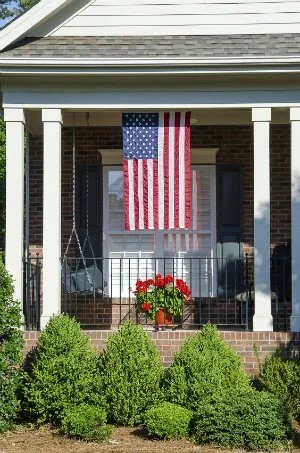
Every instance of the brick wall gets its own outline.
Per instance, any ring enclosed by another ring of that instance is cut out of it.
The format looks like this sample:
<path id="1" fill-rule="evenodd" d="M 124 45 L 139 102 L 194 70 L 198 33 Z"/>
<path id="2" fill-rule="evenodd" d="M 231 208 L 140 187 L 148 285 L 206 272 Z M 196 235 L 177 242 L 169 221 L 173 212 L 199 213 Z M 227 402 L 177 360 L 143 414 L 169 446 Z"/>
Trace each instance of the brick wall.
<path id="1" fill-rule="evenodd" d="M 217 163 L 224 164 L 237 164 L 241 166 L 243 186 L 243 239 L 245 252 L 253 253 L 253 149 L 252 126 L 193 126 L 191 132 L 191 142 L 193 147 L 220 148 L 217 157 Z M 289 125 L 271 125 L 271 240 L 272 246 L 286 243 L 290 238 L 290 140 L 290 132 Z M 76 160 L 78 164 L 100 164 L 102 160 L 97 150 L 110 148 L 120 149 L 122 145 L 121 127 L 81 127 L 76 129 L 77 156 Z M 42 141 L 40 137 L 31 138 L 31 155 L 30 214 L 31 227 L 30 242 L 33 251 L 40 251 L 42 247 L 42 162 Z M 63 128 L 62 188 L 62 248 L 64 249 L 72 224 L 71 208 L 72 204 L 72 128 Z"/>
<path id="2" fill-rule="evenodd" d="M 256 346 L 261 360 L 263 361 L 265 357 L 275 352 L 280 347 L 285 349 L 296 355 L 300 355 L 300 333 L 296 334 L 280 332 L 248 332 L 240 331 L 236 332 L 230 331 L 220 331 L 221 335 L 224 339 L 238 354 L 241 358 L 244 367 L 251 377 L 255 377 L 258 372 L 258 366 L 256 357 L 254 351 L 254 343 Z M 191 336 L 195 335 L 195 331 L 182 331 L 173 331 L 157 332 L 149 331 L 149 335 L 158 347 L 162 355 L 163 364 L 167 366 L 171 364 L 175 353 L 177 352 L 184 341 Z M 95 348 L 99 351 L 104 351 L 107 339 L 114 332 L 111 330 L 103 330 L 101 331 L 85 331 L 85 333 L 91 340 Z M 29 352 L 36 344 L 39 332 L 25 332 L 25 353 Z"/>
<path id="3" fill-rule="evenodd" d="M 217 164 L 236 164 L 240 165 L 242 175 L 243 195 L 243 235 L 244 251 L 253 254 L 253 132 L 251 126 L 192 126 L 191 133 L 191 141 L 192 147 L 219 148 L 217 156 Z M 285 244 L 290 238 L 290 132 L 289 125 L 272 125 L 270 137 L 271 149 L 271 244 L 273 249 L 276 245 Z M 116 149 L 122 148 L 122 134 L 121 127 L 78 127 L 76 131 L 76 164 L 81 165 L 101 164 L 101 157 L 98 150 L 107 148 Z M 31 171 L 30 194 L 30 239 L 32 252 L 42 251 L 42 219 L 43 203 L 42 194 L 43 162 L 42 137 L 31 138 L 31 159 L 30 163 Z M 62 159 L 62 255 L 72 227 L 72 128 L 63 128 L 62 141 L 63 154 Z M 91 318 L 98 328 L 105 328 L 114 315 L 114 310 L 118 312 L 118 307 L 112 307 L 101 299 L 97 302 L 82 300 L 79 304 L 73 304 L 76 313 L 72 313 L 82 322 L 88 324 Z M 68 301 L 64 307 L 66 312 L 70 312 Z M 286 311 L 290 313 L 290 303 Z M 282 311 L 279 317 L 284 317 Z"/>

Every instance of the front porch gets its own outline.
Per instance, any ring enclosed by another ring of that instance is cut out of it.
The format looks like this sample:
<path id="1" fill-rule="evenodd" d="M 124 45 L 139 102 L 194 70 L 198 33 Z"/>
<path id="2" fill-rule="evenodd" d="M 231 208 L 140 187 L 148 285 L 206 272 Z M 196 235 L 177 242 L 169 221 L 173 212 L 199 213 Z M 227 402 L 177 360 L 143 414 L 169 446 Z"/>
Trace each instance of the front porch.
<path id="1" fill-rule="evenodd" d="M 153 323 L 136 310 L 133 290 L 137 278 L 151 278 L 158 272 L 186 279 L 192 290 L 192 299 L 175 322 L 177 328 L 194 329 L 211 320 L 225 330 L 285 330 L 299 331 L 299 279 L 290 277 L 300 275 L 300 260 L 294 252 L 298 247 L 300 224 L 297 199 L 299 166 L 297 149 L 300 135 L 298 109 L 272 110 L 268 108 L 193 111 L 191 133 L 195 191 L 198 211 L 192 230 L 183 234 L 173 231 L 150 234 L 143 232 L 128 239 L 122 230 L 120 214 L 122 197 L 119 192 L 122 182 L 116 188 L 115 181 L 121 174 L 121 112 L 63 112 L 58 109 L 43 109 L 41 120 L 35 112 L 26 111 L 28 129 L 35 121 L 35 131 L 28 141 L 27 152 L 25 254 L 23 269 L 17 263 L 25 253 L 16 238 L 23 236 L 22 206 L 11 202 L 17 190 L 23 190 L 22 169 L 8 158 L 7 167 L 8 181 L 15 181 L 7 189 L 7 240 L 6 263 L 16 282 L 16 296 L 23 301 L 26 325 L 29 330 L 42 328 L 53 313 L 66 312 L 76 317 L 86 329 L 108 329 L 116 327 L 127 318 L 153 329 Z M 65 266 L 76 274 L 81 272 L 84 267 L 73 239 L 68 257 L 63 259 L 74 219 L 72 213 L 73 185 L 75 189 L 76 226 L 83 244 L 88 220 L 95 260 L 90 252 L 85 251 L 87 265 L 96 265 L 102 276 L 90 281 L 83 271 L 83 288 L 71 282 Z M 25 120 L 18 109 L 6 109 L 8 155 L 11 146 L 24 163 L 24 149 L 21 145 Z M 73 140 L 74 131 L 76 148 L 76 176 L 74 180 L 72 170 Z M 89 180 L 88 198 L 86 188 L 87 175 Z M 294 194 L 291 198 L 291 174 Z M 202 204 L 199 210 L 199 194 Z"/>

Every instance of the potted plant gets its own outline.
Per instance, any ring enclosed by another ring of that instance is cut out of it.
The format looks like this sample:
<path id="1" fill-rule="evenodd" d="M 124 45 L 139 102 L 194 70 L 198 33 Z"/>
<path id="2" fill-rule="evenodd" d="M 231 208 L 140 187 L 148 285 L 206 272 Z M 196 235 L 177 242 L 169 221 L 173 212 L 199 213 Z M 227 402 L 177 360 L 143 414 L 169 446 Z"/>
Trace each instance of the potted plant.
<path id="1" fill-rule="evenodd" d="M 191 290 L 183 279 L 174 279 L 170 274 L 163 278 L 160 274 L 156 274 L 155 280 L 151 279 L 143 281 L 138 279 L 136 283 L 136 288 L 134 292 L 136 297 L 136 302 L 138 309 L 146 314 L 148 318 L 155 320 L 157 326 L 174 325 L 174 317 L 182 314 L 184 304 L 189 302 L 191 294 Z"/>

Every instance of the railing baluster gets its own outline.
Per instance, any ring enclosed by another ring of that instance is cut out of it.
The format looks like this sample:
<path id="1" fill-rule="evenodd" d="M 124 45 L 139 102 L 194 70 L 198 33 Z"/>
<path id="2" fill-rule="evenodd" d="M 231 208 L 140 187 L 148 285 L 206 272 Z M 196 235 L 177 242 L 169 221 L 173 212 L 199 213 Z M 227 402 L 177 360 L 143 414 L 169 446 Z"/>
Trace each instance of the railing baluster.
<path id="1" fill-rule="evenodd" d="M 192 257 L 139 258 L 96 258 L 97 266 L 102 273 L 98 280 L 94 271 L 92 288 L 89 284 L 77 257 L 70 257 L 62 259 L 62 302 L 65 312 L 75 316 L 79 321 L 95 327 L 105 323 L 107 326 L 107 306 L 101 298 L 107 297 L 107 301 L 113 302 L 113 295 L 119 299 L 119 306 L 115 314 L 119 317 L 119 324 L 126 317 L 133 320 L 132 306 L 132 287 L 135 283 L 134 278 L 148 279 L 159 272 L 165 275 L 171 273 L 175 281 L 176 277 L 185 279 L 193 292 L 189 307 L 182 306 L 181 317 L 178 321 L 179 325 L 199 326 L 208 321 L 217 323 L 220 327 L 225 326 L 243 327 L 249 330 L 252 313 L 251 296 L 250 292 L 253 284 L 253 270 L 254 258 L 247 253 L 244 258 L 232 259 L 228 258 Z M 25 323 L 27 329 L 39 329 L 41 311 L 42 257 L 38 255 L 24 258 L 24 305 Z M 275 328 L 288 329 L 287 320 L 290 298 L 287 286 L 290 278 L 287 274 L 290 267 L 290 257 L 271 257 L 272 291 L 276 293 L 276 299 L 272 304 Z M 135 312 L 136 322 L 150 325 L 148 316 L 141 318 L 137 308 Z M 122 306 L 122 297 L 126 296 L 128 290 L 128 302 Z M 124 294 L 122 284 L 128 277 L 128 284 Z M 105 287 L 104 269 L 110 276 Z M 96 289 L 96 280 L 101 284 L 101 288 Z M 172 299 L 173 309 L 175 308 L 175 298 Z M 102 306 L 104 311 L 101 318 L 101 310 Z M 119 273 L 116 268 L 119 264 Z"/>

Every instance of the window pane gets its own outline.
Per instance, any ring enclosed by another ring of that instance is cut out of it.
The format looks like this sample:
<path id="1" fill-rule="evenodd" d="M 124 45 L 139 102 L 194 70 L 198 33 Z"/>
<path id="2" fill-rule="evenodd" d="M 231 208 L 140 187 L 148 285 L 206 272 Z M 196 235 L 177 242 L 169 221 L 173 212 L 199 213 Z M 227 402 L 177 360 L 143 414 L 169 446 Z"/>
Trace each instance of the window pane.
<path id="1" fill-rule="evenodd" d="M 108 199 L 109 207 L 109 231 L 118 231 L 123 230 L 124 226 L 123 217 L 123 174 L 121 170 L 110 170 L 108 173 L 108 187 L 109 201 Z"/>
<path id="2" fill-rule="evenodd" d="M 192 226 L 191 224 L 193 230 L 210 230 L 211 226 L 211 181 L 210 172 L 207 167 L 198 167 L 196 168 L 192 168 Z"/>
<path id="3" fill-rule="evenodd" d="M 112 279 L 112 296 L 117 297 L 121 295 L 123 297 L 133 297 L 132 290 L 134 290 L 137 279 L 142 279 L 153 278 L 155 273 L 154 244 L 154 234 L 139 234 L 133 233 L 131 234 L 111 234 L 109 237 L 109 247 L 111 260 L 110 265 L 111 267 L 109 271 Z"/>

